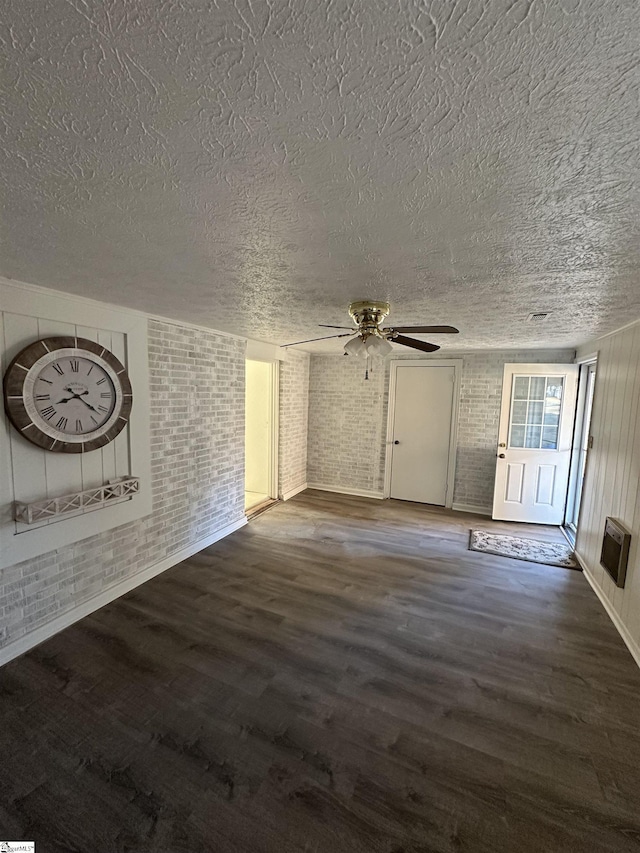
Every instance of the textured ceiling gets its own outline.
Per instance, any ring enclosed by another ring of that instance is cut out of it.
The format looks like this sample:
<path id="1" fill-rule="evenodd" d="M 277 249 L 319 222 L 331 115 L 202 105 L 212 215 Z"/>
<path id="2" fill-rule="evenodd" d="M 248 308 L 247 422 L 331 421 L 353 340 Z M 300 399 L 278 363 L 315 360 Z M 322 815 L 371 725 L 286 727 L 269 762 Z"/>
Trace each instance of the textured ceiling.
<path id="1" fill-rule="evenodd" d="M 394 323 L 448 323 L 461 328 L 457 338 L 432 338 L 444 347 L 467 348 L 574 345 L 640 317 L 638 155 L 640 70 L 638 47 L 640 24 L 636 0 L 379 0 L 206 0 L 5 0 L 0 35 L 4 68 L 1 79 L 2 275 L 280 344 L 315 336 L 318 323 L 347 323 L 346 306 L 352 299 L 389 299 Z M 529 311 L 551 311 L 545 323 L 526 322 Z"/>

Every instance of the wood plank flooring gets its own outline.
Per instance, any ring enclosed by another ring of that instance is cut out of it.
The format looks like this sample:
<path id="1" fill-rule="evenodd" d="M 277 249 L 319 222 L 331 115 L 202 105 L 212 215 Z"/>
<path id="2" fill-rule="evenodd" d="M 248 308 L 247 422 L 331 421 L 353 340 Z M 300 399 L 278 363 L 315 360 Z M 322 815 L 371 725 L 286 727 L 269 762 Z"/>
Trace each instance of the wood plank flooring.
<path id="1" fill-rule="evenodd" d="M 309 491 L 262 514 L 243 529 L 81 621 L 0 671 L 0 838 L 35 840 L 37 853 L 199 853 L 484 853 L 640 851 L 640 672 L 581 573 L 467 551 L 471 526 L 531 535 L 529 528 L 397 501 L 378 501 Z M 547 528 L 535 532 L 560 541 L 559 531 Z"/>

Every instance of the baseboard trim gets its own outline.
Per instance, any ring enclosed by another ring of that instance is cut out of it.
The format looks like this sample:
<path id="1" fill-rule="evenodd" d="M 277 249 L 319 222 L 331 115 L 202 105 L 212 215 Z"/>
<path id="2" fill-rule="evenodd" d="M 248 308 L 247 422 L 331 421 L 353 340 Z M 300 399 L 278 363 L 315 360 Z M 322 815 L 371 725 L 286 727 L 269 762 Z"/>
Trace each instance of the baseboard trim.
<path id="1" fill-rule="evenodd" d="M 451 508 L 455 511 L 470 513 L 491 517 L 492 513 L 491 510 L 484 506 L 464 504 L 454 502 Z"/>
<path id="2" fill-rule="evenodd" d="M 308 484 L 306 482 L 294 488 L 282 493 L 280 499 L 285 502 L 301 492 L 306 490 L 308 488 Z"/>
<path id="3" fill-rule="evenodd" d="M 384 496 L 382 491 L 352 489 L 339 486 L 335 486 L 323 484 L 309 483 L 307 488 L 318 490 L 354 496 L 364 497 L 382 500 Z"/>
<path id="4" fill-rule="evenodd" d="M 236 531 L 247 524 L 247 519 L 243 517 L 237 521 L 223 527 L 198 542 L 193 543 L 147 568 L 126 579 L 57 617 L 45 625 L 17 639 L 0 650 L 0 667 L 25 653 L 81 619 L 87 616 L 168 569 Z"/>
<path id="5" fill-rule="evenodd" d="M 585 561 L 578 552 L 574 552 L 583 570 L 583 574 L 599 599 L 604 608 L 630 652 L 636 663 L 640 668 L 640 646 L 631 636 L 628 630 L 606 597 L 602 589 L 589 569 Z"/>

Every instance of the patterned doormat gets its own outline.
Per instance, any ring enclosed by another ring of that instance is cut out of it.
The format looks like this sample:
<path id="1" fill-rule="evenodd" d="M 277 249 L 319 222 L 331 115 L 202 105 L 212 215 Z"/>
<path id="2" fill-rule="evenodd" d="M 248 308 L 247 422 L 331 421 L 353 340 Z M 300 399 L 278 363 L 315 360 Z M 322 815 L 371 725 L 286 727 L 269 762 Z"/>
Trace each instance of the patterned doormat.
<path id="1" fill-rule="evenodd" d="M 469 550 L 487 553 L 527 561 L 580 570 L 581 568 L 569 546 L 563 543 L 555 543 L 530 539 L 480 530 L 471 530 L 470 535 Z"/>

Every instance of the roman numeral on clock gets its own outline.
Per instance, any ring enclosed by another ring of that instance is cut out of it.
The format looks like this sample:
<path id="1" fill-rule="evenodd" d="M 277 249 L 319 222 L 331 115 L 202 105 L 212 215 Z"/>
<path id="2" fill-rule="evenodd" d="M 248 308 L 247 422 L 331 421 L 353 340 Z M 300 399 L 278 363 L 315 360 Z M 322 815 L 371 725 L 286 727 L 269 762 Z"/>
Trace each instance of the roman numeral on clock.
<path id="1" fill-rule="evenodd" d="M 100 411 L 104 413 L 108 412 L 108 408 L 101 404 L 97 406 L 99 412 Z"/>
<path id="2" fill-rule="evenodd" d="M 74 359 L 70 360 L 71 371 L 76 373 L 79 372 L 79 361 Z"/>
<path id="3" fill-rule="evenodd" d="M 103 377 L 103 378 L 97 381 L 96 385 L 98 385 L 103 384 L 106 380 L 107 379 Z"/>
<path id="4" fill-rule="evenodd" d="M 50 400 L 50 394 L 39 394 L 35 395 L 35 401 L 41 401 Z"/>
<path id="5" fill-rule="evenodd" d="M 101 398 L 109 398 L 111 397 L 111 393 L 109 392 L 101 392 Z"/>
<path id="6" fill-rule="evenodd" d="M 81 420 L 76 418 L 75 427 L 76 432 L 82 432 L 83 430 L 83 425 Z"/>
<path id="7" fill-rule="evenodd" d="M 46 408 L 42 409 L 40 413 L 45 419 L 50 420 L 57 412 L 53 406 L 47 406 Z"/>
<path id="8" fill-rule="evenodd" d="M 66 417 L 60 417 L 60 418 L 56 424 L 56 428 L 64 430 L 67 426 L 68 420 Z"/>
<path id="9" fill-rule="evenodd" d="M 55 371 L 60 375 L 64 375 L 64 371 L 62 367 L 57 363 L 53 363 L 52 366 Z"/>

